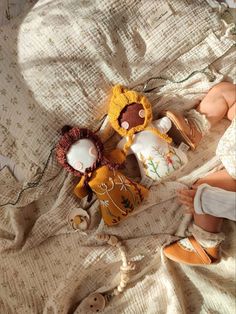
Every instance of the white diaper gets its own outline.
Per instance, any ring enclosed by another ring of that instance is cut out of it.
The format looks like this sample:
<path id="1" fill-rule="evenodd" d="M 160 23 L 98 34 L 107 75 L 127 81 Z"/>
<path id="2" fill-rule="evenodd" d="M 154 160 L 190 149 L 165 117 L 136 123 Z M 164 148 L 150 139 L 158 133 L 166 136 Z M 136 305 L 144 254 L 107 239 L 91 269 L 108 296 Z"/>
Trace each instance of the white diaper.
<path id="1" fill-rule="evenodd" d="M 236 118 L 234 118 L 231 124 L 226 131 L 220 140 L 216 151 L 216 155 L 218 156 L 225 168 L 232 178 L 236 179 Z"/>

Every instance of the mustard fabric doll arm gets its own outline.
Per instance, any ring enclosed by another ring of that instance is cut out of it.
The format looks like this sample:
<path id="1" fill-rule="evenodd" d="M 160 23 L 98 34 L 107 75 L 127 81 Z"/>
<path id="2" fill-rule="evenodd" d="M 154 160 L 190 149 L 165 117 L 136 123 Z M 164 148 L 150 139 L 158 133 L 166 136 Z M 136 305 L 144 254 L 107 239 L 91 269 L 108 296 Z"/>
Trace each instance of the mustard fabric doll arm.
<path id="1" fill-rule="evenodd" d="M 84 182 L 85 178 L 83 176 L 80 181 L 76 186 L 74 189 L 74 192 L 77 197 L 81 199 L 88 195 L 88 191 L 84 186 Z"/>
<path id="2" fill-rule="evenodd" d="M 167 133 L 170 129 L 172 125 L 171 120 L 167 117 L 163 117 L 163 118 L 153 121 L 152 120 L 152 125 L 156 128 L 162 133 Z"/>
<path id="3" fill-rule="evenodd" d="M 123 151 L 125 145 L 127 141 L 126 137 L 123 137 L 119 142 L 117 145 L 117 148 Z M 126 151 L 126 155 L 129 155 L 133 153 L 133 151 L 129 148 L 127 152 Z"/>
<path id="4" fill-rule="evenodd" d="M 121 164 L 125 161 L 126 157 L 124 153 L 121 149 L 117 148 L 115 149 L 105 156 L 110 160 L 110 161 L 116 163 Z"/>

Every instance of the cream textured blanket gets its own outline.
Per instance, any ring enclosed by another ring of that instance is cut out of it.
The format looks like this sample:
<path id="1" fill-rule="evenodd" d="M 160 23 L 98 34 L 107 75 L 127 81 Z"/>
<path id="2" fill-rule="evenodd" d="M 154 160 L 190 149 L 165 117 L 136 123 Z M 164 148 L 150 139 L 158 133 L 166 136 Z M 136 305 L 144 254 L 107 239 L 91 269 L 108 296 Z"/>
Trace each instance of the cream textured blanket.
<path id="1" fill-rule="evenodd" d="M 222 165 L 214 156 L 217 143 L 229 123 L 225 120 L 210 132 L 195 153 L 188 152 L 189 163 L 180 173 L 166 182 L 152 188 L 149 199 L 145 202 L 139 212 L 118 226 L 109 228 L 104 225 L 99 214 L 97 201 L 89 205 L 83 199 L 81 203 L 71 193 L 75 180 L 58 166 L 55 160 L 53 148 L 58 138 L 58 130 L 66 123 L 97 129 L 107 109 L 108 98 L 112 84 L 119 82 L 132 87 L 154 76 L 164 76 L 183 83 L 158 80 L 150 81 L 150 87 L 160 87 L 147 95 L 152 102 L 155 115 L 164 108 L 174 108 L 182 111 L 193 107 L 204 95 L 210 87 L 223 80 L 232 80 L 235 76 L 235 37 L 232 26 L 222 22 L 220 14 L 212 9 L 206 1 L 176 0 L 104 0 L 100 1 L 86 0 L 39 0 L 33 7 L 0 28 L 0 154 L 10 158 L 22 169 L 25 179 L 23 183 L 17 182 L 7 167 L 0 170 L 0 313 L 30 314 L 35 313 L 71 313 L 84 297 L 97 290 L 106 291 L 116 286 L 119 281 L 120 258 L 117 250 L 95 241 L 95 235 L 101 232 L 118 235 L 128 249 L 129 258 L 136 262 L 137 271 L 126 291 L 119 297 L 113 299 L 103 312 L 113 313 L 233 313 L 235 306 L 235 223 L 227 221 L 224 226 L 226 236 L 221 263 L 215 266 L 198 268 L 179 265 L 165 259 L 161 252 L 163 245 L 175 239 L 174 235 L 181 221 L 178 234 L 184 233 L 183 209 L 176 203 L 175 190 Z M 91 226 L 87 232 L 74 232 L 67 223 L 67 214 L 75 207 L 87 208 L 91 218 Z M 220 13 L 230 20 L 228 11 Z"/>

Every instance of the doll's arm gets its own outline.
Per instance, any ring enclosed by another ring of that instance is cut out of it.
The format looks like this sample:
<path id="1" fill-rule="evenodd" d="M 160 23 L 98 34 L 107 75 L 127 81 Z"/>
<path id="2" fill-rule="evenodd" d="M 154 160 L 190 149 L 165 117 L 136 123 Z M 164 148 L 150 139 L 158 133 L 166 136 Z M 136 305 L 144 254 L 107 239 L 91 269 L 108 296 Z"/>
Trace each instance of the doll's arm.
<path id="1" fill-rule="evenodd" d="M 123 151 L 118 148 L 115 149 L 105 156 L 110 160 L 110 161 L 116 163 L 121 164 L 125 161 L 126 157 Z"/>
<path id="2" fill-rule="evenodd" d="M 126 137 L 123 137 L 119 142 L 117 145 L 117 148 L 123 151 L 123 149 L 126 143 L 127 142 Z M 126 154 L 127 155 L 129 155 L 133 153 L 131 149 L 129 149 Z"/>
<path id="3" fill-rule="evenodd" d="M 88 196 L 88 191 L 84 186 L 84 182 L 85 178 L 83 176 L 80 181 L 76 186 L 74 189 L 74 192 L 77 197 L 81 199 L 85 197 L 87 194 Z"/>
<path id="4" fill-rule="evenodd" d="M 152 120 L 152 125 L 158 129 L 161 133 L 167 133 L 170 129 L 172 125 L 171 120 L 167 117 L 163 117 L 163 118 L 153 121 Z"/>

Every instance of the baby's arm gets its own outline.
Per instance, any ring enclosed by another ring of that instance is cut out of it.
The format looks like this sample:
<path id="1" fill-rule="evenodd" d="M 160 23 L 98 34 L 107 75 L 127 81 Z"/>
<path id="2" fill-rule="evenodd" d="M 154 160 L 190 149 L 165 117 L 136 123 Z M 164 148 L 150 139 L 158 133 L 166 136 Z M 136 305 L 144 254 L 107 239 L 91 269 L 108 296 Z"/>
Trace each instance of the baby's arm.
<path id="1" fill-rule="evenodd" d="M 195 187 L 194 189 L 184 189 L 177 191 L 177 193 L 178 199 L 181 204 L 186 206 L 187 210 L 186 211 L 187 213 L 191 213 L 193 214 L 195 213 L 194 208 L 194 200 L 196 192 L 197 191 Z"/>
<path id="2" fill-rule="evenodd" d="M 163 117 L 163 118 L 156 120 L 152 121 L 152 125 L 158 129 L 161 133 L 167 133 L 170 129 L 172 125 L 171 120 L 167 117 Z"/>

